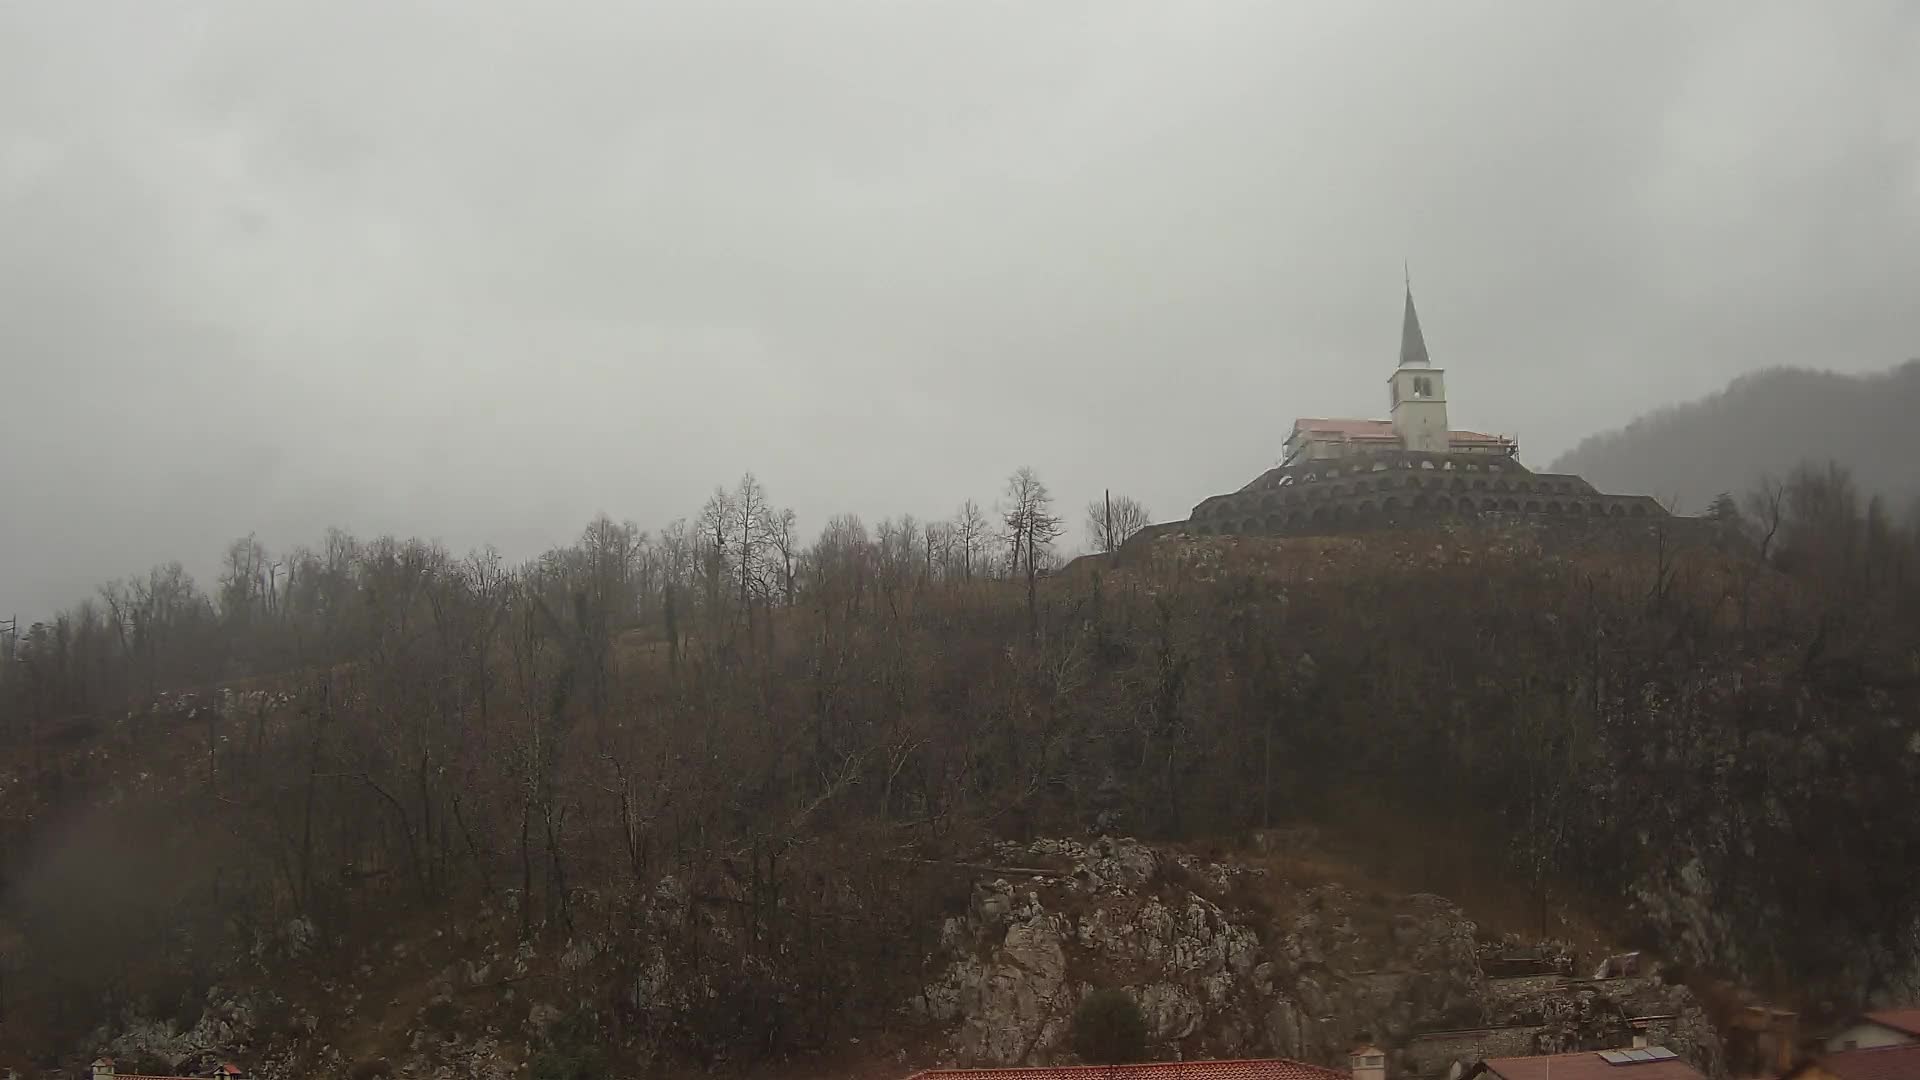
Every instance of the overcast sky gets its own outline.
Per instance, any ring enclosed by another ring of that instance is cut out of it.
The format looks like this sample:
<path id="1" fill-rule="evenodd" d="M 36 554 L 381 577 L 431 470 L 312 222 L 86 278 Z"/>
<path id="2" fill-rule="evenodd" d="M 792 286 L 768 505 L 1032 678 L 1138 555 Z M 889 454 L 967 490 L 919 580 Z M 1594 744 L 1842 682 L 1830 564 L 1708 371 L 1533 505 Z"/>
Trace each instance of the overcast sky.
<path id="1" fill-rule="evenodd" d="M 765 3 L 139 2 L 0 6 L 0 416 L 10 457 L 0 479 L 0 614 L 42 615 L 105 579 L 178 557 L 203 574 L 226 539 L 254 530 L 272 548 L 316 540 L 326 526 L 424 535 L 524 556 L 571 537 L 596 510 L 657 527 L 749 468 L 814 531 L 830 513 L 945 515 L 967 495 L 990 502 L 1011 468 L 1030 463 L 1073 508 L 1111 485 L 1169 519 L 1271 466 L 1295 415 L 1385 415 L 1385 377 L 1397 357 L 1404 259 L 1457 425 L 1514 434 L 1537 467 L 1585 435 L 1766 365 L 1878 370 L 1920 352 L 1920 4 L 1893 2 L 1475 3 L 792 0 Z"/>

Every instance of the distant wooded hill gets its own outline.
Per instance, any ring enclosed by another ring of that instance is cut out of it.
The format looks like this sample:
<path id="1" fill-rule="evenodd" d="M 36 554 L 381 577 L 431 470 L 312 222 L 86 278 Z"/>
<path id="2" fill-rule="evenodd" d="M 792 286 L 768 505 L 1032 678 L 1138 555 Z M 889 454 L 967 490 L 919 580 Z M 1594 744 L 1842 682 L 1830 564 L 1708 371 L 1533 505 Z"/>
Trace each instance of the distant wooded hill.
<path id="1" fill-rule="evenodd" d="M 1783 475 L 1800 462 L 1833 460 L 1850 469 L 1862 493 L 1885 495 L 1895 513 L 1905 512 L 1920 496 L 1920 455 L 1915 448 L 1914 416 L 1920 413 L 1920 360 L 1913 360 L 1885 372 L 1858 376 L 1797 369 L 1777 369 L 1741 376 L 1724 390 L 1700 400 L 1656 410 L 1619 429 L 1591 436 L 1552 463 L 1547 471 L 1578 473 L 1606 492 L 1645 493 L 1674 503 L 1677 512 L 1702 514 L 1718 492 L 1738 494 L 1752 487 L 1763 473 Z"/>

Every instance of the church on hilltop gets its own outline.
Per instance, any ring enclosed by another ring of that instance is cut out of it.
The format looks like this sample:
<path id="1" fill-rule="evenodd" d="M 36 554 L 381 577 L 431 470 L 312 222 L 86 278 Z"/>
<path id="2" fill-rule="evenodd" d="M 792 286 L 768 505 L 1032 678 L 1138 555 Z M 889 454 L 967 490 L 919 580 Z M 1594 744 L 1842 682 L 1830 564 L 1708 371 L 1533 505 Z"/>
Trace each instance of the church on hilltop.
<path id="1" fill-rule="evenodd" d="M 1605 495 L 1576 475 L 1533 473 L 1519 462 L 1517 439 L 1450 427 L 1444 371 L 1431 361 L 1408 284 L 1399 361 L 1388 379 L 1389 419 L 1297 418 L 1283 445 L 1280 463 L 1236 492 L 1211 497 L 1198 504 L 1187 521 L 1154 527 L 1150 533 L 1181 531 L 1201 535 L 1316 534 L 1437 521 L 1509 517 L 1639 519 L 1668 517 L 1666 509 L 1650 496 Z"/>
<path id="2" fill-rule="evenodd" d="M 1449 427 L 1443 368 L 1432 367 L 1409 286 L 1406 295 L 1399 365 L 1388 380 L 1391 399 L 1390 419 L 1322 418 L 1298 418 L 1283 448 L 1282 466 L 1304 461 L 1344 458 L 1370 450 L 1412 450 L 1427 453 L 1466 453 L 1514 458 L 1518 452 L 1517 440 Z"/>

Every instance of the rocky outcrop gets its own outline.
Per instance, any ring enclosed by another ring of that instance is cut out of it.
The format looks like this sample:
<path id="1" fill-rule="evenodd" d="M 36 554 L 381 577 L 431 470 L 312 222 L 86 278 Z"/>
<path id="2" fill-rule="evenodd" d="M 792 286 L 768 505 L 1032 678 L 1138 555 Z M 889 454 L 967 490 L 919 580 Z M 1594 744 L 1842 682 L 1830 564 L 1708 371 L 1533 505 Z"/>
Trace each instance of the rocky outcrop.
<path id="1" fill-rule="evenodd" d="M 1089 843 L 1050 840 L 999 849 L 999 862 L 1028 870 L 979 880 L 966 913 L 947 920 L 940 940 L 946 964 L 910 1007 L 948 1029 L 950 1056 L 962 1064 L 1003 1066 L 1066 1059 L 1075 1007 L 1095 987 L 1122 987 L 1141 1008 L 1152 1044 L 1191 1056 L 1279 1055 L 1338 1066 L 1355 1040 L 1372 1040 L 1391 1050 L 1397 1076 L 1441 1076 L 1453 1063 L 1495 1052 L 1526 1053 L 1626 1045 L 1631 1037 L 1626 1017 L 1659 1017 L 1654 1035 L 1713 1074 L 1720 1068 L 1719 1041 L 1690 992 L 1653 976 L 1578 980 L 1570 947 L 1484 940 L 1460 910 L 1441 897 L 1363 895 L 1337 885 L 1295 887 L 1243 866 L 1205 862 L 1126 839 L 1103 838 Z M 1482 957 L 1512 954 L 1524 945 L 1539 959 L 1537 972 L 1488 978 Z"/>
<path id="2" fill-rule="evenodd" d="M 1391 912 L 1357 911 L 1367 905 L 1334 886 L 1300 892 L 1297 911 L 1261 929 L 1255 916 L 1231 909 L 1231 893 L 1260 871 L 1173 855 L 1124 838 L 1090 842 L 1046 841 L 998 852 L 1008 862 L 1054 861 L 1060 873 L 981 881 L 966 915 L 948 920 L 941 939 L 950 962 L 915 1005 L 932 1020 L 953 1023 L 952 1051 L 962 1063 L 1002 1065 L 1056 1058 L 1064 1054 L 1074 1008 L 1094 986 L 1121 986 L 1140 1004 L 1152 1042 L 1213 1054 L 1278 1054 L 1333 1062 L 1361 1032 L 1409 1032 L 1417 1023 L 1470 1007 L 1480 986 L 1471 923 L 1438 897 L 1408 897 Z"/>
<path id="3" fill-rule="evenodd" d="M 511 1080 L 516 1074 L 516 1066 L 503 1055 L 499 1042 L 489 1036 L 468 1041 L 457 1038 L 440 1039 L 421 1032 L 414 1035 L 410 1048 L 411 1053 L 403 1059 L 395 1074 L 401 1077 L 417 1077 L 426 1080 Z"/>
<path id="4" fill-rule="evenodd" d="M 90 1042 L 102 1053 L 121 1060 L 156 1064 L 177 1071 L 214 1063 L 248 1049 L 255 1038 L 261 1011 L 274 1009 L 278 1003 L 271 998 L 214 987 L 210 991 L 192 1024 L 183 1026 L 171 1020 L 155 1019 L 137 1010 L 125 1014 L 118 1025 L 95 1032 Z"/>
<path id="5" fill-rule="evenodd" d="M 982 857 L 1005 869 L 978 876 L 964 910 L 943 922 L 928 980 L 905 1006 L 933 1026 L 947 1060 L 980 1067 L 1069 1060 L 1074 1012 L 1094 988 L 1122 988 L 1139 1005 L 1156 1055 L 1202 1057 L 1278 1055 L 1340 1067 L 1355 1041 L 1373 1041 L 1390 1051 L 1393 1076 L 1439 1080 L 1457 1064 L 1488 1056 L 1622 1046 L 1639 1030 L 1716 1075 L 1722 1070 L 1719 1040 L 1691 992 L 1662 978 L 1650 963 L 1595 963 L 1563 943 L 1488 937 L 1450 901 L 1428 894 L 1393 896 L 1330 884 L 1301 885 L 1275 879 L 1256 865 L 1208 861 L 1123 838 L 1004 845 Z M 332 1012 L 325 1020 L 273 1002 L 215 991 L 188 1029 L 130 1016 L 87 1049 L 179 1067 L 214 1056 L 243 1058 L 263 1078 L 345 1072 L 357 1065 L 340 1047 L 373 1045 L 365 1034 L 386 1027 L 379 1044 L 394 1077 L 510 1077 L 542 1053 L 556 1053 L 611 1014 L 593 1011 L 593 988 L 615 987 L 628 1035 L 691 1034 L 738 1021 L 741 1002 L 796 994 L 789 976 L 753 956 L 728 955 L 718 926 L 697 959 L 676 945 L 679 930 L 695 915 L 688 887 L 668 876 L 639 897 L 625 932 L 587 929 L 545 944 L 485 934 L 426 958 L 434 938 L 371 949 L 344 979 L 317 985 Z M 320 947 L 314 926 L 299 919 L 258 943 L 255 959 L 294 956 Z M 381 990 L 381 963 L 418 963 L 425 989 L 402 1019 L 391 991 Z M 628 1040 L 628 1052 L 650 1055 L 654 1043 Z"/>

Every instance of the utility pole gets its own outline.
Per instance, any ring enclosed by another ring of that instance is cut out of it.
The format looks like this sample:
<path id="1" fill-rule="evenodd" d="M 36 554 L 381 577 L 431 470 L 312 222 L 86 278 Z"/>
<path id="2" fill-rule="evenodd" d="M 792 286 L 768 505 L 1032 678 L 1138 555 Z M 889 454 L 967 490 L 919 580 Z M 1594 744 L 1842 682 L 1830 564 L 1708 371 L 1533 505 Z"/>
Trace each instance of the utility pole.
<path id="1" fill-rule="evenodd" d="M 1108 552 L 1112 552 L 1117 547 L 1113 540 L 1111 498 L 1110 489 L 1104 489 L 1104 534 L 1102 539 L 1103 545 Z"/>

